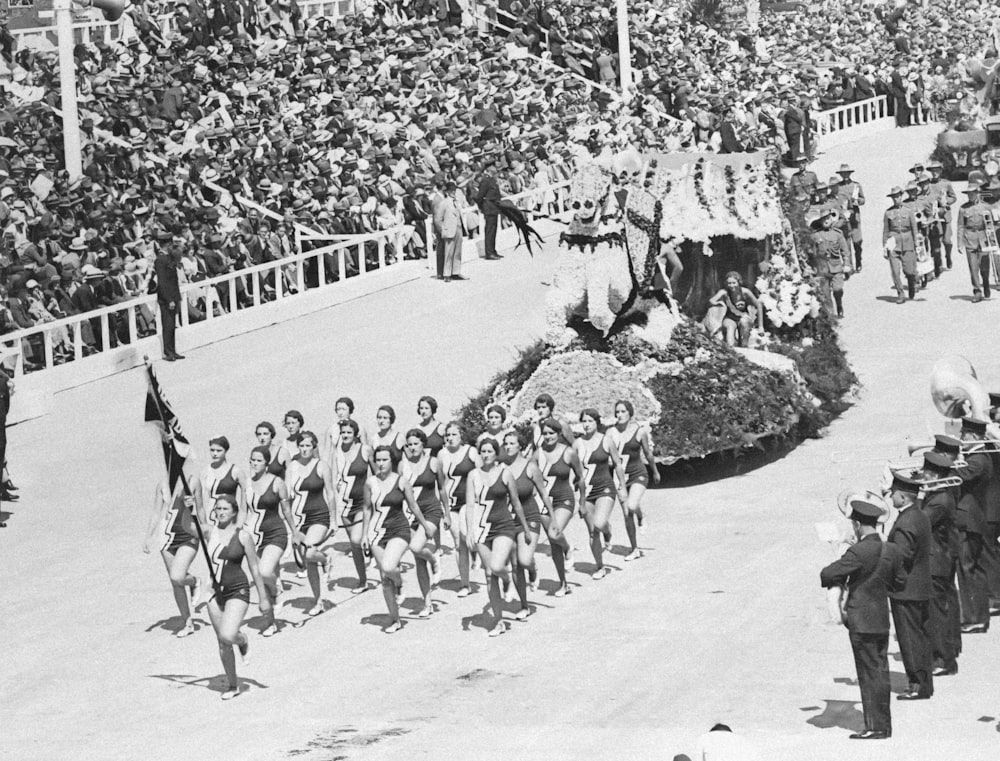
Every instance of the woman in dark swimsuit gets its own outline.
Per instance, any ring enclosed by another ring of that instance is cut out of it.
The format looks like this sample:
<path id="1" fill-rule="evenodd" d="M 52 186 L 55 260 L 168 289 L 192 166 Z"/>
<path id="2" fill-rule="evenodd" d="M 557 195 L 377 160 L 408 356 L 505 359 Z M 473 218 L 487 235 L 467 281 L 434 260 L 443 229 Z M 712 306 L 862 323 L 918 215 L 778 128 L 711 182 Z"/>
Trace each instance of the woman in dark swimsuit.
<path id="1" fill-rule="evenodd" d="M 437 421 L 435 417 L 438 407 L 437 401 L 432 397 L 424 395 L 418 401 L 417 412 L 420 420 L 415 427 L 421 430 L 427 438 L 426 446 L 430 451 L 431 455 L 436 457 L 439 451 L 444 445 L 444 424 Z"/>
<path id="2" fill-rule="evenodd" d="M 269 452 L 269 462 L 267 468 L 267 472 L 280 478 L 284 478 L 287 465 L 287 454 L 285 449 L 279 442 L 275 441 L 276 433 L 275 427 L 269 421 L 261 421 L 254 430 L 259 445 L 267 448 Z"/>
<path id="3" fill-rule="evenodd" d="M 261 636 L 270 637 L 277 633 L 275 618 L 282 606 L 283 587 L 280 578 L 280 560 L 288 545 L 289 529 L 283 516 L 289 513 L 289 500 L 285 482 L 269 470 L 270 449 L 265 446 L 257 446 L 251 452 L 249 463 L 251 475 L 247 485 L 247 529 L 254 539 L 258 555 L 258 566 L 271 602 L 271 610 Z"/>
<path id="4" fill-rule="evenodd" d="M 476 449 L 464 442 L 464 431 L 459 423 L 451 422 L 445 428 L 445 446 L 438 455 L 445 478 L 445 486 L 444 493 L 446 505 L 451 515 L 450 527 L 456 553 L 461 585 L 457 597 L 465 597 L 472 593 L 470 583 L 470 555 L 467 537 L 466 505 L 467 477 L 473 470 L 482 464 Z"/>
<path id="5" fill-rule="evenodd" d="M 548 496 L 551 506 L 551 514 L 547 519 L 543 516 L 560 585 L 554 596 L 563 597 L 571 591 L 566 578 L 566 567 L 571 565 L 573 549 L 565 536 L 565 530 L 576 509 L 576 493 L 573 487 L 573 478 L 579 485 L 584 479 L 583 469 L 575 449 L 563 441 L 563 424 L 554 418 L 546 418 L 539 423 L 542 437 L 537 454 L 538 464 L 546 483 Z"/>
<path id="6" fill-rule="evenodd" d="M 331 468 L 337 484 L 335 493 L 340 520 L 348 535 L 352 557 L 358 577 L 358 585 L 352 590 L 352 594 L 360 594 L 374 587 L 369 584 L 366 571 L 368 562 L 363 549 L 364 541 L 363 522 L 365 482 L 371 473 L 372 449 L 359 440 L 359 427 L 356 421 L 344 418 L 339 424 L 340 440 L 333 452 Z"/>
<path id="7" fill-rule="evenodd" d="M 513 429 L 506 423 L 506 412 L 503 407 L 496 405 L 490 405 L 486 411 L 486 419 L 487 423 L 486 428 L 477 438 L 476 442 L 477 444 L 485 438 L 492 438 L 499 442 L 503 442 L 505 435 Z"/>
<path id="8" fill-rule="evenodd" d="M 596 410 L 589 408 L 581 411 L 580 418 L 584 431 L 583 435 L 575 441 L 574 445 L 584 469 L 584 477 L 580 483 L 580 515 L 586 520 L 593 555 L 597 568 L 591 576 L 596 580 L 602 579 L 609 573 L 603 562 L 603 552 L 611 550 L 611 530 L 609 521 L 616 497 L 624 504 L 627 500 L 627 494 L 624 487 L 626 480 L 615 444 L 609 435 L 600 431 L 600 416 Z"/>
<path id="9" fill-rule="evenodd" d="M 205 514 L 210 521 L 214 522 L 213 510 L 219 496 L 226 495 L 233 496 L 239 511 L 238 525 L 242 526 L 245 521 L 245 491 L 246 475 L 239 466 L 229 463 L 227 459 L 230 444 L 226 436 L 210 438 L 209 445 L 210 464 L 203 469 L 195 494 L 199 507 L 199 514 Z"/>
<path id="10" fill-rule="evenodd" d="M 502 603 L 501 580 L 505 589 L 509 586 L 508 565 L 516 549 L 517 533 L 530 533 L 518 496 L 517 485 L 509 470 L 499 462 L 500 446 L 496 440 L 487 437 L 480 442 L 478 450 L 483 464 L 469 475 L 467 483 L 467 527 L 470 550 L 478 550 L 487 574 L 490 603 L 493 615 L 493 624 L 489 630 L 489 637 L 499 636 L 508 629 L 502 618 Z"/>
<path id="11" fill-rule="evenodd" d="M 537 570 L 534 558 L 543 525 L 543 516 L 550 516 L 552 505 L 545 488 L 545 481 L 536 461 L 525 457 L 525 451 L 530 448 L 530 442 L 515 431 L 509 431 L 503 439 L 505 465 L 514 478 L 520 502 L 529 531 L 518 534 L 515 566 L 515 585 L 522 606 L 514 616 L 518 620 L 525 620 L 530 614 L 527 597 L 528 587 L 534 592 L 537 582 Z"/>
<path id="12" fill-rule="evenodd" d="M 405 478 L 393 472 L 392 452 L 388 446 L 377 446 L 374 451 L 374 473 L 366 482 L 364 519 L 363 523 L 366 545 L 375 558 L 381 573 L 384 597 L 390 617 L 390 624 L 382 630 L 390 635 L 401 629 L 399 605 L 402 600 L 403 581 L 399 568 L 400 560 L 409 547 L 411 536 L 411 524 L 406 512 L 407 508 L 426 533 L 429 527 L 418 506 L 411 486 Z"/>
<path id="13" fill-rule="evenodd" d="M 644 516 L 640 503 L 649 483 L 651 472 L 653 484 L 659 484 L 659 475 L 653 455 L 649 426 L 633 422 L 634 406 L 626 400 L 618 400 L 615 405 L 616 425 L 608 429 L 608 434 L 615 443 L 622 461 L 626 479 L 625 487 L 628 495 L 627 502 L 622 504 L 626 529 L 631 547 L 630 553 L 624 557 L 627 562 L 640 558 L 644 555 L 637 545 L 637 526 L 641 529 L 644 524 Z"/>
<path id="14" fill-rule="evenodd" d="M 424 603 L 417 615 L 421 618 L 428 618 L 433 611 L 430 589 L 440 581 L 440 559 L 429 549 L 428 542 L 440 534 L 442 522 L 446 530 L 450 530 L 450 513 L 443 510 L 441 495 L 445 493 L 445 475 L 438 459 L 427 448 L 427 437 L 418 427 L 406 432 L 406 453 L 399 467 L 399 473 L 412 485 L 417 503 L 430 530 L 426 532 L 415 520 L 411 525 L 411 539 L 409 547 L 416 562 L 417 577 Z"/>
<path id="15" fill-rule="evenodd" d="M 382 405 L 377 410 L 376 419 L 377 429 L 372 441 L 373 448 L 388 446 L 393 463 L 392 468 L 395 473 L 405 448 L 405 441 L 403 435 L 394 428 L 396 413 L 391 405 Z"/>
<path id="16" fill-rule="evenodd" d="M 250 584 L 241 566 L 245 559 L 258 594 L 260 612 L 266 616 L 271 614 L 270 598 L 259 570 L 253 540 L 249 533 L 237 527 L 238 512 L 235 499 L 227 493 L 217 498 L 215 506 L 216 522 L 208 542 L 208 548 L 211 559 L 214 593 L 208 604 L 208 613 L 218 640 L 219 650 L 227 681 L 227 687 L 221 696 L 223 700 L 231 699 L 240 693 L 236 671 L 234 646 L 239 649 L 244 666 L 249 663 L 249 639 L 240 630 L 249 605 Z M 192 498 L 187 498 L 189 507 L 194 504 Z"/>
<path id="17" fill-rule="evenodd" d="M 742 278 L 735 270 L 726 274 L 725 286 L 710 298 L 709 304 L 713 306 L 725 306 L 726 313 L 722 321 L 726 344 L 733 346 L 747 347 L 754 319 L 749 307 L 755 308 L 759 331 L 763 331 L 763 311 L 757 298 L 750 290 L 744 287 Z"/>
<path id="18" fill-rule="evenodd" d="M 306 615 L 313 616 L 325 611 L 320 570 L 327 576 L 329 558 L 319 547 L 337 528 L 334 501 L 335 482 L 328 465 L 319 459 L 317 451 L 318 439 L 312 431 L 303 431 L 298 442 L 299 454 L 291 460 L 287 468 L 286 483 L 292 506 L 288 516 L 289 524 L 295 527 L 293 542 L 301 547 L 308 579 L 315 602 Z"/>
<path id="19" fill-rule="evenodd" d="M 182 619 L 182 626 L 173 634 L 180 639 L 194 633 L 192 617 L 201 597 L 202 579 L 188 571 L 198 551 L 197 533 L 190 510 L 186 505 L 181 483 L 177 485 L 172 495 L 167 484 L 164 480 L 156 486 L 153 512 L 143 547 L 145 553 L 150 553 L 151 543 L 158 538 L 162 557 L 171 582 L 175 600 Z M 209 525 L 201 514 L 201 525 L 207 529 Z"/>

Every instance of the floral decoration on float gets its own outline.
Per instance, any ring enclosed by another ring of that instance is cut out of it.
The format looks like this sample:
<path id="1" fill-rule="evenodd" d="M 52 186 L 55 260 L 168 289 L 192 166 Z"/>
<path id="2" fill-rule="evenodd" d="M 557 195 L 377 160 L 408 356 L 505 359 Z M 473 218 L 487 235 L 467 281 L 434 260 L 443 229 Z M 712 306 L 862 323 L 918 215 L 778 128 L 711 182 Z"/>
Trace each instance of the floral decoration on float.
<path id="1" fill-rule="evenodd" d="M 623 398 L 635 406 L 635 422 L 650 426 L 657 460 L 667 464 L 725 451 L 740 452 L 768 437 L 800 438 L 817 435 L 831 418 L 800 369 L 793 330 L 805 336 L 816 317 L 817 301 L 803 269 L 767 155 L 753 154 L 711 158 L 688 154 L 645 156 L 629 152 L 582 167 L 571 181 L 570 206 L 574 214 L 560 240 L 559 257 L 546 302 L 546 329 L 543 339 L 524 350 L 512 368 L 498 375 L 457 413 L 472 435 L 485 428 L 485 408 L 496 403 L 507 409 L 510 422 L 520 428 L 535 422 L 534 400 L 545 393 L 556 399 L 556 416 L 575 424 L 583 408 L 596 408 L 607 423 L 613 422 L 614 403 Z M 756 241 L 767 256 L 748 283 L 756 283 L 772 329 L 786 332 L 759 342 L 768 352 L 774 337 L 775 352 L 770 363 L 711 338 L 698 321 L 682 313 L 669 274 L 672 262 L 694 250 L 705 261 L 733 259 L 732 245 L 719 244 L 720 236 Z"/>

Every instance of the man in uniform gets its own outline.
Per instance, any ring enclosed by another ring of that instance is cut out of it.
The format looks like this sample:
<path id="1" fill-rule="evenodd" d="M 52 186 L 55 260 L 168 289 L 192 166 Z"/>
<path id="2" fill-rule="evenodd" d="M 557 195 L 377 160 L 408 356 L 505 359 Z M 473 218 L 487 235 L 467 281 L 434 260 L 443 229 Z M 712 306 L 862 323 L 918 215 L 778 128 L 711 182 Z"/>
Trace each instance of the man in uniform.
<path id="1" fill-rule="evenodd" d="M 841 232 L 833 228 L 833 222 L 837 213 L 831 209 L 825 209 L 813 223 L 821 228 L 811 235 L 812 251 L 811 263 L 821 284 L 821 299 L 829 311 L 840 317 L 844 317 L 843 300 L 844 281 L 854 272 L 850 252 L 847 241 Z"/>
<path id="2" fill-rule="evenodd" d="M 933 659 L 929 628 L 929 601 L 931 594 L 930 554 L 931 546 L 931 525 L 929 519 L 917 506 L 920 482 L 897 474 L 893 479 L 891 490 L 892 504 L 899 512 L 886 541 L 898 547 L 906 577 L 905 588 L 890 595 L 892 617 L 909 686 L 907 691 L 897 696 L 898 700 L 916 700 L 929 699 L 933 694 Z"/>
<path id="3" fill-rule="evenodd" d="M 930 187 L 935 196 L 938 206 L 938 211 L 940 222 L 940 239 L 939 244 L 943 245 L 944 253 L 944 269 L 950 270 L 952 266 L 952 231 L 951 210 L 957 200 L 953 187 L 949 181 L 941 177 L 942 167 L 941 163 L 935 160 L 928 163 L 926 167 L 931 176 L 931 182 Z"/>
<path id="4" fill-rule="evenodd" d="M 883 235 L 883 244 L 886 251 L 885 256 L 889 259 L 894 286 L 897 293 L 897 303 L 904 303 L 902 276 L 906 276 L 909 299 L 915 298 L 916 284 L 916 258 L 914 242 L 919 232 L 914 214 L 902 206 L 903 190 L 897 186 L 892 188 L 889 194 L 893 204 L 884 214 Z"/>
<path id="5" fill-rule="evenodd" d="M 798 157 L 795 161 L 798 170 L 789 178 L 789 188 L 793 192 L 800 188 L 810 197 L 819 181 L 817 175 L 808 168 L 809 158 L 803 155 Z"/>
<path id="6" fill-rule="evenodd" d="M 931 526 L 930 568 L 932 588 L 929 613 L 929 628 L 934 665 L 933 676 L 955 675 L 958 670 L 957 659 L 960 648 L 960 632 L 956 641 L 953 634 L 960 626 L 957 591 L 955 584 L 958 536 L 955 523 L 956 511 L 955 488 L 931 484 L 925 487 L 918 507 L 927 517 Z M 952 475 L 953 457 L 937 451 L 925 452 L 921 479 L 926 482 L 941 481 Z"/>
<path id="7" fill-rule="evenodd" d="M 966 465 L 956 468 L 955 473 L 963 480 L 958 505 L 958 526 L 961 537 L 960 557 L 958 577 L 962 616 L 962 634 L 985 633 L 989 627 L 989 594 L 985 563 L 984 542 L 988 532 L 985 514 L 983 508 L 994 474 L 992 460 L 989 454 L 977 451 L 973 445 L 968 452 L 962 447 Z M 960 434 L 961 441 L 980 441 L 986 436 L 986 425 L 984 421 L 971 418 L 963 418 Z"/>
<path id="8" fill-rule="evenodd" d="M 865 197 L 861 185 L 850 177 L 854 171 L 846 162 L 838 170 L 841 180 L 837 190 L 839 197 L 846 206 L 849 214 L 848 218 L 849 236 L 853 247 L 854 259 L 854 268 L 856 272 L 862 272 L 862 232 L 860 220 L 860 208 L 865 202 Z"/>
<path id="9" fill-rule="evenodd" d="M 883 544 L 877 530 L 877 523 L 884 511 L 878 506 L 862 500 L 852 500 L 850 518 L 858 541 L 847 549 L 842 557 L 821 571 L 821 585 L 825 588 L 846 586 L 848 593 L 845 613 L 861 694 L 865 726 L 863 731 L 850 735 L 851 739 L 888 739 L 891 735 L 890 686 L 888 658 L 889 622 L 888 593 L 905 585 L 905 576 L 895 545 Z"/>
<path id="10" fill-rule="evenodd" d="M 987 251 L 988 247 L 986 233 L 987 215 L 992 215 L 992 208 L 981 199 L 979 186 L 971 182 L 965 192 L 969 200 L 959 209 L 957 224 L 957 244 L 958 254 L 967 258 L 973 290 L 973 303 L 990 298 L 989 279 L 990 259 Z"/>

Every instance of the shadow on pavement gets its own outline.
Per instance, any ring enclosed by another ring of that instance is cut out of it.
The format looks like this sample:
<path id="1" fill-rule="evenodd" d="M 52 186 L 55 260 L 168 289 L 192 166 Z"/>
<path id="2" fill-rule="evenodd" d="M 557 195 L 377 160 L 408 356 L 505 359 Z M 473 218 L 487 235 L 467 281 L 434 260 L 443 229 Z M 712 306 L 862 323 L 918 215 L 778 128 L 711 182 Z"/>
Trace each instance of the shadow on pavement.
<path id="1" fill-rule="evenodd" d="M 808 719 L 806 723 L 822 729 L 838 728 L 861 732 L 865 727 L 863 713 L 855 707 L 859 701 L 825 700 L 826 705 L 822 713 Z"/>
<path id="2" fill-rule="evenodd" d="M 225 692 L 228 688 L 228 682 L 225 673 L 210 677 L 195 677 L 191 675 L 169 674 L 154 674 L 150 677 L 173 683 L 181 686 L 202 688 L 219 693 Z M 242 677 L 238 677 L 240 689 L 244 690 L 250 685 L 259 689 L 268 689 L 268 685 L 263 684 L 255 680 Z"/>

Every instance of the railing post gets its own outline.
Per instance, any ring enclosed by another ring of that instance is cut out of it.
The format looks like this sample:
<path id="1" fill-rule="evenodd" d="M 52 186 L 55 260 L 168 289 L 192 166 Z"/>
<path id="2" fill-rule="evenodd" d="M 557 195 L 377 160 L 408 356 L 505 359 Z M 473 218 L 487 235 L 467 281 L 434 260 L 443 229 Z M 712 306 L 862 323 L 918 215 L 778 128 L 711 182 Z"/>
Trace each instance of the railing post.
<path id="1" fill-rule="evenodd" d="M 303 293 L 306 289 L 304 273 L 304 259 L 300 257 L 301 258 L 296 259 L 296 288 L 299 293 Z M 275 279 L 283 279 L 283 271 L 279 266 L 275 271 Z M 320 276 L 320 284 L 322 284 L 322 276 Z M 319 269 L 322 269 L 321 265 Z"/>
<path id="2" fill-rule="evenodd" d="M 138 339 L 138 334 L 136 312 L 137 307 L 134 305 L 130 305 L 126 307 L 126 315 L 128 326 L 128 334 L 130 343 L 134 344 Z"/>
<path id="3" fill-rule="evenodd" d="M 42 330 L 44 361 L 44 368 L 48 369 L 54 366 L 54 357 L 52 331 L 48 330 Z"/>
<path id="4" fill-rule="evenodd" d="M 285 294 L 284 291 L 284 287 L 283 278 L 276 272 L 272 268 L 272 272 L 275 276 L 273 277 L 275 294 L 275 300 L 279 300 L 283 298 Z M 302 260 L 298 259 L 296 263 L 298 270 L 297 280 L 301 280 Z"/>
<path id="5" fill-rule="evenodd" d="M 357 258 L 359 265 L 359 274 L 366 274 L 367 272 L 366 248 L 365 241 L 362 241 L 357 244 Z"/>
<path id="6" fill-rule="evenodd" d="M 74 360 L 78 360 L 82 358 L 83 354 L 83 348 L 82 331 L 83 319 L 80 319 L 74 324 L 72 334 L 73 352 Z"/>
<path id="7" fill-rule="evenodd" d="M 335 251 L 337 259 L 337 263 L 339 278 L 341 282 L 345 281 L 347 277 L 346 266 L 346 256 L 349 250 L 349 246 L 346 245 L 341 248 L 336 249 Z"/>
<path id="8" fill-rule="evenodd" d="M 180 305 L 181 326 L 186 327 L 190 324 L 189 313 L 189 303 L 187 291 L 181 291 L 181 298 Z"/>
<path id="9" fill-rule="evenodd" d="M 386 237 L 383 235 L 378 238 L 377 245 L 378 269 L 384 269 L 385 265 L 385 245 Z"/>
<path id="10" fill-rule="evenodd" d="M 321 288 L 327 284 L 326 273 L 326 255 L 321 253 L 315 256 L 318 276 L 318 286 Z M 300 289 L 301 293 L 304 289 Z"/>

